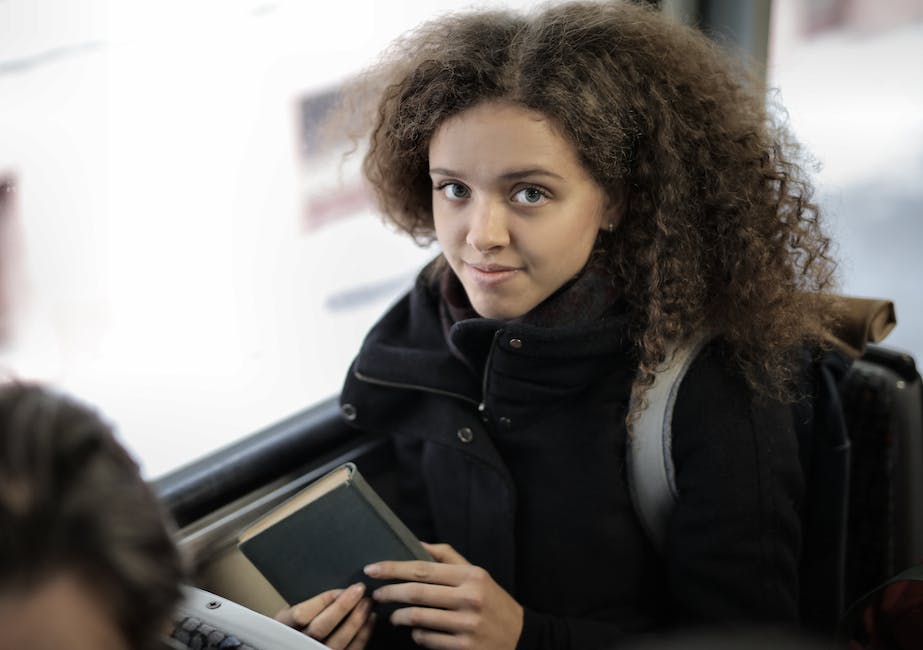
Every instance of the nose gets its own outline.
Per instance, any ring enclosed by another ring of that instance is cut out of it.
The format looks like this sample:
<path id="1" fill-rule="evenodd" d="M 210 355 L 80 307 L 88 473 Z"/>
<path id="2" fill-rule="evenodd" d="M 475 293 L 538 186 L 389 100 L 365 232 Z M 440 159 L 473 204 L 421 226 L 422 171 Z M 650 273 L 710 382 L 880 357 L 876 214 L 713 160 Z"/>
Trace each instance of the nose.
<path id="1" fill-rule="evenodd" d="M 482 204 L 474 207 L 467 233 L 466 243 L 480 253 L 494 252 L 508 246 L 510 242 L 510 236 L 504 208 L 492 201 L 486 201 Z"/>

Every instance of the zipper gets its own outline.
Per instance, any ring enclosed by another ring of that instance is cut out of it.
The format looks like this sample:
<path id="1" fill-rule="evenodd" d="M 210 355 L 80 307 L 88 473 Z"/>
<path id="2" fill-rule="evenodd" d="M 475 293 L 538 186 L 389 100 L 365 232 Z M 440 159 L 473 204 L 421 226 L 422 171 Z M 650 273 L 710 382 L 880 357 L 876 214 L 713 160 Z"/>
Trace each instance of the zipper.
<path id="1" fill-rule="evenodd" d="M 487 411 L 486 400 L 488 392 L 488 381 L 492 358 L 497 345 L 497 341 L 503 332 L 503 329 L 499 329 L 494 332 L 493 339 L 491 343 L 485 363 L 482 378 L 482 390 L 481 401 L 477 405 L 478 412 L 482 420 L 486 423 L 489 419 L 489 415 Z"/>

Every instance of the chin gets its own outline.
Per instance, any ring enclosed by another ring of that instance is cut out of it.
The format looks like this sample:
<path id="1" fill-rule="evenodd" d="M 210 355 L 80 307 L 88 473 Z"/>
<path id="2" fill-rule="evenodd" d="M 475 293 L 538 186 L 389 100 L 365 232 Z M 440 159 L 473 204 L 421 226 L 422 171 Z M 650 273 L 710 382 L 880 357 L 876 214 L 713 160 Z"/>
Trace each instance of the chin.
<path id="1" fill-rule="evenodd" d="M 479 305 L 473 304 L 475 311 L 481 316 L 485 318 L 499 320 L 510 320 L 522 316 L 530 310 L 528 309 L 520 309 L 504 307 L 500 307 L 493 305 Z"/>

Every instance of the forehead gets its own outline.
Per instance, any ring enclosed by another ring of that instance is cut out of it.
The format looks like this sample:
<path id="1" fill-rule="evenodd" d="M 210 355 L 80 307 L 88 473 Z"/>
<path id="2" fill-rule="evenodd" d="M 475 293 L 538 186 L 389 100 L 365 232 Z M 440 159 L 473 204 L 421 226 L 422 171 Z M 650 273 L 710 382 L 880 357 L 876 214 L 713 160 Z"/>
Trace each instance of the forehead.
<path id="1" fill-rule="evenodd" d="M 0 648 L 15 648 L 19 650 L 50 650 L 56 648 L 68 648 L 72 650 L 128 650 L 128 644 L 119 631 L 113 619 L 97 595 L 84 581 L 70 574 L 61 574 L 42 583 L 29 592 L 0 592 Z"/>
<path id="2" fill-rule="evenodd" d="M 430 142 L 429 155 L 430 167 L 463 167 L 459 171 L 487 170 L 500 172 L 509 166 L 526 168 L 536 166 L 574 173 L 581 170 L 576 150 L 569 140 L 563 135 L 552 120 L 540 112 L 510 103 L 483 102 L 446 120 L 435 132 Z"/>

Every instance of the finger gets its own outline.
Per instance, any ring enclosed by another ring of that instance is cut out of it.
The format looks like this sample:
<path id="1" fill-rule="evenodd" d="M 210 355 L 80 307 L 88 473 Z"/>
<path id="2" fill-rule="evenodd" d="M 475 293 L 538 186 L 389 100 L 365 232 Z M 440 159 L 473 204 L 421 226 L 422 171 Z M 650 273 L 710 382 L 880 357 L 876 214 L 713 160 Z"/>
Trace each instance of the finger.
<path id="1" fill-rule="evenodd" d="M 371 601 L 364 597 L 352 610 L 347 617 L 335 630 L 331 635 L 323 638 L 324 644 L 335 650 L 341 650 L 347 647 L 367 621 L 371 611 Z"/>
<path id="2" fill-rule="evenodd" d="M 447 544 L 435 544 L 421 543 L 424 547 L 436 561 L 448 564 L 470 564 L 466 559 L 451 546 Z"/>
<path id="3" fill-rule="evenodd" d="M 347 647 L 346 650 L 364 650 L 371 636 L 378 616 L 373 612 L 368 618 L 362 626 L 359 631 Z"/>
<path id="4" fill-rule="evenodd" d="M 392 614 L 390 619 L 393 625 L 421 628 L 449 633 L 459 633 L 470 632 L 476 626 L 476 615 L 469 613 L 423 607 L 408 607 L 398 609 Z"/>
<path id="5" fill-rule="evenodd" d="M 337 589 L 323 592 L 307 600 L 287 608 L 282 609 L 274 616 L 275 620 L 279 621 L 291 627 L 303 628 L 319 613 L 335 601 L 338 596 L 342 593 L 343 589 Z"/>
<path id="6" fill-rule="evenodd" d="M 359 602 L 365 590 L 364 584 L 358 583 L 353 585 L 337 597 L 335 601 L 309 621 L 304 631 L 313 638 L 321 640 L 329 636 L 338 625 L 346 618 Z"/>
<path id="7" fill-rule="evenodd" d="M 464 579 L 465 573 L 463 567 L 457 565 L 423 561 L 384 561 L 368 565 L 364 569 L 366 575 L 377 579 L 419 582 L 457 586 Z"/>
<path id="8" fill-rule="evenodd" d="M 407 604 L 447 609 L 458 609 L 460 605 L 456 587 L 415 582 L 402 582 L 382 586 L 375 590 L 372 595 L 376 602 L 395 602 Z"/>

